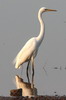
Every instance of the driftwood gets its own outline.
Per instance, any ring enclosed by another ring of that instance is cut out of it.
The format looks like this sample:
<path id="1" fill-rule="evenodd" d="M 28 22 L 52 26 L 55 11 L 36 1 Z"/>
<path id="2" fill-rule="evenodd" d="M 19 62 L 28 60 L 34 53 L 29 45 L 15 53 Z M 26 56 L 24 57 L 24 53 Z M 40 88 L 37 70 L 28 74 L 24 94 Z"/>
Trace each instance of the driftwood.
<path id="1" fill-rule="evenodd" d="M 37 88 L 33 87 L 32 89 L 31 84 L 32 83 L 24 82 L 23 78 L 21 78 L 21 77 L 17 75 L 15 76 L 16 84 L 17 89 L 20 89 L 21 87 L 22 91 L 22 96 L 29 96 L 29 97 L 33 96 L 37 96 Z"/>
<path id="2" fill-rule="evenodd" d="M 57 96 L 59 95 L 51 96 L 40 96 L 28 97 L 30 96 L 23 97 L 22 94 L 22 89 L 13 89 L 15 90 L 10 90 L 10 96 L 12 97 L 6 97 L 0 96 L 0 100 L 66 100 L 66 96 Z"/>
<path id="3" fill-rule="evenodd" d="M 14 90 L 10 90 L 10 96 L 22 96 L 22 89 L 12 89 Z"/>
<path id="4" fill-rule="evenodd" d="M 18 82 L 18 88 L 20 84 L 22 85 L 20 89 L 14 89 L 14 90 L 10 90 L 10 97 L 3 97 L 3 96 L 0 96 L 0 100 L 66 100 L 66 96 L 64 95 L 64 96 L 58 96 L 58 95 L 55 95 L 55 96 L 46 96 L 46 95 L 40 96 L 40 95 L 30 95 L 30 93 L 33 93 L 33 92 L 25 91 L 25 93 L 28 93 L 29 92 L 29 95 L 28 96 L 22 95 L 23 93 L 22 93 L 25 89 L 28 89 L 31 90 L 31 85 L 29 83 L 23 82 L 23 79 L 18 76 L 16 78 L 20 80 L 16 82 Z M 37 93 L 37 89 L 34 92 L 36 92 L 35 94 Z M 23 87 L 26 87 L 23 89 Z M 24 84 L 24 86 L 22 84 Z M 23 83 L 22 82 L 23 82 Z M 29 96 L 30 95 L 30 96 Z"/>

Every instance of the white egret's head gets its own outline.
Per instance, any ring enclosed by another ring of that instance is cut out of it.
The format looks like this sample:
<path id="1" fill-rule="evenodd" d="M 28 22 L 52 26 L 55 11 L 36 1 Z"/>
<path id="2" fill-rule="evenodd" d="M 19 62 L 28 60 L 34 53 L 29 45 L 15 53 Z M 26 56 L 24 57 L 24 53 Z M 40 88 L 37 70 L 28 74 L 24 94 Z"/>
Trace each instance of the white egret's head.
<path id="1" fill-rule="evenodd" d="M 45 8 L 47 7 L 43 7 L 41 8 L 40 8 L 39 12 L 44 13 L 42 12 L 52 11 L 56 11 L 58 10 L 50 9 Z"/>

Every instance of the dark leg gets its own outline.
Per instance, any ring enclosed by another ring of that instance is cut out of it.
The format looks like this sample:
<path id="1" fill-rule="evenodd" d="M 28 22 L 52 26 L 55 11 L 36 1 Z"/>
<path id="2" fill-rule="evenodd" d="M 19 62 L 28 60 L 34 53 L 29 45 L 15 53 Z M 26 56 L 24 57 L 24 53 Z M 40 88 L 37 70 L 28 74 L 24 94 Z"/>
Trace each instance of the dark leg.
<path id="1" fill-rule="evenodd" d="M 34 88 L 34 58 L 33 55 L 31 59 L 32 65 L 32 82 L 31 87 Z"/>
<path id="2" fill-rule="evenodd" d="M 26 73 L 28 81 L 28 83 L 30 83 L 28 71 L 30 62 L 30 59 L 28 62 Z"/>

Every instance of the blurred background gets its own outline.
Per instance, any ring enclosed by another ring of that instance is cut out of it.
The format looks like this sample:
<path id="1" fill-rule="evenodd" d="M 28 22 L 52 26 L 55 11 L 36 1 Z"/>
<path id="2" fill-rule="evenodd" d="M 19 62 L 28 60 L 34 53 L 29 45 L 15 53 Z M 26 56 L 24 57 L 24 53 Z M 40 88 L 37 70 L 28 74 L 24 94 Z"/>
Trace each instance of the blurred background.
<path id="1" fill-rule="evenodd" d="M 16 89 L 15 80 L 15 75 L 19 75 L 25 80 L 23 81 L 27 81 L 26 74 L 26 67 L 27 63 L 23 65 L 23 68 L 21 69 L 16 70 L 12 62 L 14 62 L 13 61 L 17 54 L 21 49 L 27 41 L 29 39 L 34 36 L 38 36 L 40 29 L 40 27 L 37 16 L 38 12 L 38 11 L 41 7 L 52 8 L 50 9 L 55 9 L 58 11 L 56 12 L 47 12 L 43 14 L 43 19 L 45 23 L 45 36 L 41 46 L 40 46 L 38 54 L 36 58 L 35 59 L 35 86 L 38 90 L 38 94 L 43 95 L 56 95 L 54 94 L 62 95 L 66 95 L 66 1 L 64 0 L 32 0 L 34 1 L 28 0 L 0 0 L 0 95 L 3 96 L 9 96 L 9 93 L 11 89 Z M 22 74 L 21 72 L 22 70 Z"/>

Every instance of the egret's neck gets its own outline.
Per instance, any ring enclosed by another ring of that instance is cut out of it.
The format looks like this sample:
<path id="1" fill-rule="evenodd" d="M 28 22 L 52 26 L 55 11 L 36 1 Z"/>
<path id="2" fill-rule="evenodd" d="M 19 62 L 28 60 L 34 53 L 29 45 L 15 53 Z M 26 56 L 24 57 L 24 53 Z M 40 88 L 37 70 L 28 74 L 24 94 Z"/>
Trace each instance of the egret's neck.
<path id="1" fill-rule="evenodd" d="M 38 18 L 40 25 L 40 34 L 36 37 L 39 44 L 41 44 L 42 41 L 44 37 L 44 23 L 42 19 L 42 12 L 39 12 L 38 14 Z"/>

